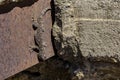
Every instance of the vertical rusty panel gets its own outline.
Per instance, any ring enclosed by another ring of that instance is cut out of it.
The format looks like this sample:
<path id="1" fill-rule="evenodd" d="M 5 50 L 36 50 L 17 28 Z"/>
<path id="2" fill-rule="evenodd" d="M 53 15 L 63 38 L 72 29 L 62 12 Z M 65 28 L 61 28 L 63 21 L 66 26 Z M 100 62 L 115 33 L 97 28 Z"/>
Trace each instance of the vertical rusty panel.
<path id="1" fill-rule="evenodd" d="M 41 11 L 45 8 L 49 6 L 50 6 L 50 0 L 39 0 L 28 6 L 21 7 L 17 7 L 17 6 L 10 10 L 11 11 L 6 12 L 2 12 L 2 8 L 0 11 L 0 80 L 2 80 L 21 71 L 25 69 L 38 63 L 38 61 L 36 53 L 30 49 L 31 48 L 29 47 L 34 45 L 34 31 L 32 27 L 32 18 L 37 18 L 40 14 Z M 50 12 L 49 11 L 45 17 L 45 25 L 48 26 L 50 31 L 47 32 L 49 32 L 48 34 L 51 34 L 51 27 L 52 25 Z M 50 53 L 48 54 L 54 55 L 53 52 L 51 49 L 52 53 Z M 50 46 L 52 50 L 52 46 L 52 45 L 50 42 Z M 49 37 L 50 38 L 49 43 L 51 40 L 51 38 Z M 49 36 L 51 35 L 47 35 Z"/>

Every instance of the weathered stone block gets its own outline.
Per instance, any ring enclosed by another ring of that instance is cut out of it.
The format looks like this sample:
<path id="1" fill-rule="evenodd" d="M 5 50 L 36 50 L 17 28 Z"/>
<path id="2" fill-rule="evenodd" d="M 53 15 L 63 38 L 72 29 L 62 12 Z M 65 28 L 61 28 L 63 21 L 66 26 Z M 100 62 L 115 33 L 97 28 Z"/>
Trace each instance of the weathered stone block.
<path id="1" fill-rule="evenodd" d="M 106 21 L 102 20 L 102 21 L 98 19 L 99 20 L 90 19 L 92 20 L 80 20 L 77 22 L 76 22 L 78 29 L 79 38 L 78 39 L 80 47 L 79 49 L 81 50 L 83 56 L 86 56 L 91 55 L 96 57 L 99 56 L 110 56 L 108 57 L 118 55 L 120 56 L 120 47 L 119 49 L 120 45 L 120 22 L 118 21 Z"/>
<path id="2" fill-rule="evenodd" d="M 120 1 L 118 0 L 76 0 L 65 0 L 59 1 L 61 0 L 55 0 L 55 6 L 56 11 L 55 13 L 56 21 L 53 27 L 53 34 L 55 37 L 55 43 L 57 46 L 55 47 L 59 50 L 61 50 L 58 54 L 65 59 L 68 59 L 69 56 L 71 60 L 73 60 L 73 58 L 78 56 L 81 55 L 85 57 L 91 55 L 92 57 L 103 56 L 103 57 L 108 56 L 120 56 L 120 52 L 119 54 L 120 48 L 119 50 L 120 44 Z M 61 22 L 61 26 L 60 24 L 57 24 Z M 70 56 L 73 56 L 72 59 Z M 59 48 L 58 46 L 59 43 Z"/>
<path id="3" fill-rule="evenodd" d="M 112 19 L 119 20 L 120 18 L 120 1 L 118 0 L 81 0 L 83 1 L 79 0 L 76 0 L 74 4 L 73 5 L 75 6 L 74 10 L 75 8 L 74 12 L 75 10 L 75 15 L 78 19 L 78 17 L 81 18 L 88 18 L 97 19 L 95 18 L 99 19 L 97 18 L 102 19 Z"/>

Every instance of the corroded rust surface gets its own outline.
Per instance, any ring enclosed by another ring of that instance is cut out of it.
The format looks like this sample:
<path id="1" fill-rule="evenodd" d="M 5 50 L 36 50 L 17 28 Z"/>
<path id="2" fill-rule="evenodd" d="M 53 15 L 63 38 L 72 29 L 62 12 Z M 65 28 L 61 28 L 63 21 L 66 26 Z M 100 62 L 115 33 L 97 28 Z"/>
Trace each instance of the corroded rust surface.
<path id="1" fill-rule="evenodd" d="M 38 0 L 33 3 L 28 5 L 24 5 L 20 4 L 20 6 L 15 6 L 15 3 L 12 9 L 10 6 L 10 10 L 3 10 L 6 8 L 0 8 L 0 80 L 2 80 L 19 72 L 25 69 L 38 63 L 37 54 L 36 52 L 32 51 L 30 47 L 33 46 L 34 46 L 34 33 L 35 33 L 32 27 L 32 21 L 33 17 L 35 19 L 39 16 L 41 11 L 45 8 L 49 6 L 50 6 L 50 0 Z M 47 13 L 44 18 L 46 22 L 45 23 L 46 29 L 48 29 L 48 32 L 44 34 L 46 39 L 44 39 L 49 41 L 47 42 L 51 42 L 50 33 L 51 35 L 51 25 L 52 25 L 50 12 L 47 12 Z M 51 56 L 54 55 L 53 52 L 53 50 L 49 51 L 48 49 L 49 53 L 47 53 Z M 47 48 L 52 49 L 52 44 L 50 43 L 46 49 L 47 52 Z"/>

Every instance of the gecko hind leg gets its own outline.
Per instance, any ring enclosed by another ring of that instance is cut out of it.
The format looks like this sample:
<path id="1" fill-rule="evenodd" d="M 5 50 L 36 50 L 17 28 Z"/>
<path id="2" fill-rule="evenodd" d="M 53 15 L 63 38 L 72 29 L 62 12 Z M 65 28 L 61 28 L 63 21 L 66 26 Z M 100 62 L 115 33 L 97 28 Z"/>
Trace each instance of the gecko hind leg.
<path id="1" fill-rule="evenodd" d="M 31 47 L 32 51 L 34 51 L 38 53 L 38 54 L 37 55 L 38 61 L 42 62 L 41 61 L 43 62 L 44 60 L 45 62 L 44 57 L 42 57 L 39 53 L 40 52 L 38 47 L 36 46 L 31 46 L 30 49 Z"/>
<path id="2" fill-rule="evenodd" d="M 39 53 L 39 49 L 38 46 L 31 46 L 30 48 L 34 51 L 38 53 Z"/>

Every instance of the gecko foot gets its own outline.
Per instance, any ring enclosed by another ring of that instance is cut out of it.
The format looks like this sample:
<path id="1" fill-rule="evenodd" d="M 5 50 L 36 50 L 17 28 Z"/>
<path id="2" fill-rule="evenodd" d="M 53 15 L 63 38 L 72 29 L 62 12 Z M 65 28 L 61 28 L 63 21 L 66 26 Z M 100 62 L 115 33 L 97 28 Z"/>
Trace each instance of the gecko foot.
<path id="1" fill-rule="evenodd" d="M 39 53 L 39 48 L 36 46 L 31 46 L 30 48 L 34 51 L 38 53 Z"/>

